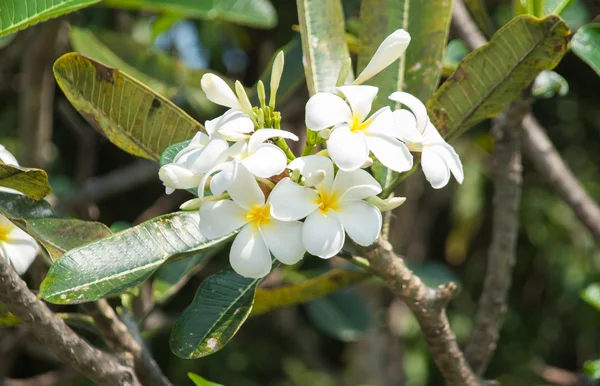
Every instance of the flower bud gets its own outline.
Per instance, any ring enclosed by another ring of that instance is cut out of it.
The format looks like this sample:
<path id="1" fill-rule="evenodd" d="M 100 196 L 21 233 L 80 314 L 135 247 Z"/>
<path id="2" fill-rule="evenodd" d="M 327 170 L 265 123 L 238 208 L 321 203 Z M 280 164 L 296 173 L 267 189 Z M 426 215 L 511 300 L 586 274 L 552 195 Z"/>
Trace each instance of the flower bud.
<path id="1" fill-rule="evenodd" d="M 202 199 L 198 198 L 194 198 L 183 203 L 179 208 L 180 210 L 187 211 L 191 211 L 198 210 L 200 207 L 202 203 Z"/>
<path id="2" fill-rule="evenodd" d="M 260 105 L 263 110 L 266 106 L 266 95 L 264 83 L 260 80 L 259 80 L 257 84 L 257 93 Z"/>
<path id="3" fill-rule="evenodd" d="M 305 186 L 316 186 L 320 184 L 325 180 L 326 174 L 324 170 L 319 169 L 312 173 L 307 176 L 306 177 L 305 182 Z"/>
<path id="4" fill-rule="evenodd" d="M 361 73 L 357 77 L 353 84 L 358 85 L 363 83 L 377 74 L 387 67 L 404 53 L 409 44 L 411 39 L 409 33 L 402 29 L 398 29 L 386 38 L 380 45 L 370 61 Z"/>
<path id="5" fill-rule="evenodd" d="M 241 82 L 237 81 L 235 83 L 235 88 L 236 92 L 239 102 L 242 107 L 242 110 L 252 117 L 256 115 L 252 110 L 252 106 L 250 102 L 247 94 Z"/>
<path id="6" fill-rule="evenodd" d="M 273 63 L 270 84 L 270 95 L 269 106 L 273 109 L 275 108 L 276 96 L 283 72 L 284 66 L 284 55 L 282 50 L 277 55 Z"/>
<path id="7" fill-rule="evenodd" d="M 336 87 L 339 87 L 344 85 L 350 74 L 352 70 L 352 63 L 351 58 L 347 58 L 347 60 L 343 63 L 336 83 Z"/>
<path id="8" fill-rule="evenodd" d="M 216 104 L 239 110 L 243 110 L 234 93 L 224 80 L 213 74 L 205 74 L 201 79 L 201 87 L 209 100 Z"/>
<path id="9" fill-rule="evenodd" d="M 297 183 L 299 180 L 301 176 L 301 173 L 299 169 L 294 169 L 292 172 L 290 177 L 292 181 Z"/>
<path id="10" fill-rule="evenodd" d="M 363 169 L 365 169 L 369 167 L 373 164 L 373 159 L 369 157 L 370 158 L 367 158 L 365 162 L 361 167 Z"/>
<path id="11" fill-rule="evenodd" d="M 323 139 L 324 140 L 328 140 L 331 134 L 331 129 L 323 129 L 318 132 L 319 137 Z"/>
<path id="12" fill-rule="evenodd" d="M 390 197 L 384 200 L 377 196 L 373 196 L 366 199 L 366 201 L 377 207 L 381 212 L 390 211 L 395 209 L 401 205 L 406 201 L 406 197 Z"/>
<path id="13" fill-rule="evenodd" d="M 166 189 L 167 194 L 171 194 L 176 189 L 187 189 L 196 188 L 202 180 L 202 175 L 195 174 L 185 166 L 177 164 L 168 164 L 161 167 L 159 171 L 159 177 Z"/>

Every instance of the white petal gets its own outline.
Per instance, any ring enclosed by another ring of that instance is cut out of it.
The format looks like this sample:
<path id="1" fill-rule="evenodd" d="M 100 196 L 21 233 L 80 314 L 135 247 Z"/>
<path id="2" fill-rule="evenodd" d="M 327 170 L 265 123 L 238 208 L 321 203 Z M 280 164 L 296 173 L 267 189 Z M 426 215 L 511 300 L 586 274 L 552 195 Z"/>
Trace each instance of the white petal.
<path id="1" fill-rule="evenodd" d="M 317 209 L 318 207 L 317 201 L 319 197 L 316 191 L 310 188 L 301 186 L 295 183 L 289 178 L 284 178 L 279 182 L 271 192 L 268 200 L 271 206 L 270 212 L 273 217 L 279 220 L 286 221 L 290 221 L 302 219 Z"/>
<path id="2" fill-rule="evenodd" d="M 248 143 L 248 151 L 251 155 L 257 149 L 259 145 L 266 141 L 266 140 L 278 137 L 283 138 L 290 139 L 296 141 L 298 140 L 298 137 L 294 134 L 288 131 L 283 130 L 271 129 L 260 129 L 255 132 L 251 137 Z"/>
<path id="3" fill-rule="evenodd" d="M 285 153 L 278 147 L 272 144 L 261 144 L 251 155 L 243 159 L 241 162 L 251 173 L 260 178 L 268 178 L 281 173 L 284 171 L 287 165 L 287 159 Z"/>
<path id="4" fill-rule="evenodd" d="M 426 178 L 434 189 L 439 189 L 447 185 L 450 178 L 450 171 L 443 158 L 435 152 L 435 150 L 432 151 L 431 147 L 428 146 L 423 149 L 422 156 L 422 168 Z"/>
<path id="5" fill-rule="evenodd" d="M 394 116 L 390 108 L 386 106 L 380 109 L 376 112 L 365 122 L 367 126 L 364 131 L 365 135 L 376 134 L 381 134 L 389 136 L 396 137 L 397 135 L 394 119 Z"/>
<path id="6" fill-rule="evenodd" d="M 381 135 L 371 135 L 366 137 L 370 150 L 381 163 L 388 168 L 398 172 L 403 172 L 411 169 L 413 165 L 413 157 L 405 144 L 392 137 Z"/>
<path id="7" fill-rule="evenodd" d="M 406 142 L 421 143 L 423 140 L 423 136 L 417 127 L 416 119 L 412 112 L 408 110 L 404 109 L 398 109 L 393 112 L 397 136 L 400 139 Z"/>
<path id="8" fill-rule="evenodd" d="M 361 200 L 345 202 L 336 212 L 348 236 L 358 244 L 362 246 L 366 246 L 370 245 L 376 240 L 380 233 L 382 224 L 382 216 L 380 210 L 371 204 Z"/>
<path id="9" fill-rule="evenodd" d="M 254 229 L 253 225 L 247 224 L 236 237 L 231 247 L 230 254 L 230 263 L 233 269 L 241 276 L 252 278 L 260 278 L 265 276 L 271 271 L 271 256 L 262 235 L 259 231 Z"/>
<path id="10" fill-rule="evenodd" d="M 31 243 L 22 243 L 0 243 L 0 255 L 4 255 L 8 257 L 8 261 L 18 274 L 22 275 L 26 272 L 33 262 L 38 254 L 39 248 L 35 242 Z"/>
<path id="11" fill-rule="evenodd" d="M 254 124 L 248 115 L 240 111 L 230 110 L 224 114 L 218 124 L 217 131 L 224 139 L 231 141 L 238 141 L 246 139 L 249 133 L 254 132 Z"/>
<path id="12" fill-rule="evenodd" d="M 330 210 L 325 216 L 319 209 L 308 216 L 304 223 L 302 237 L 303 243 L 306 249 L 311 254 L 323 258 L 330 258 L 338 254 L 341 250 L 344 244 L 345 236 L 343 227 L 336 213 Z"/>
<path id="13" fill-rule="evenodd" d="M 299 157 L 290 162 L 288 169 L 292 170 L 298 169 L 302 175 L 308 178 L 320 173 L 321 169 L 325 173 L 325 177 L 322 183 L 318 186 L 315 186 L 319 189 L 323 188 L 329 190 L 332 186 L 334 178 L 334 170 L 332 161 L 327 157 L 315 155 L 311 155 L 309 156 Z"/>
<path id="14" fill-rule="evenodd" d="M 190 154 L 187 159 L 186 166 L 193 172 L 199 174 L 204 174 L 214 167 L 215 164 L 223 152 L 229 148 L 228 142 L 218 136 L 211 139 L 209 143 L 201 149 Z"/>
<path id="15" fill-rule="evenodd" d="M 378 91 L 378 87 L 363 85 L 351 85 L 347 86 L 342 86 L 338 89 L 343 93 L 352 109 L 352 113 L 359 119 L 359 122 L 363 122 L 371 111 L 372 103 L 376 96 Z"/>
<path id="16" fill-rule="evenodd" d="M 216 104 L 232 108 L 238 110 L 242 110 L 241 106 L 233 90 L 228 86 L 226 82 L 219 77 L 213 74 L 205 74 L 201 79 L 201 87 L 209 100 Z"/>
<path id="17" fill-rule="evenodd" d="M 253 174 L 248 171 L 243 165 L 238 165 L 237 172 L 234 181 L 228 189 L 228 192 L 235 203 L 249 211 L 256 205 L 264 205 L 265 201 L 265 197 L 256 180 Z"/>
<path id="18" fill-rule="evenodd" d="M 15 166 L 19 166 L 19 164 L 15 157 L 7 150 L 4 146 L 0 145 L 0 161 L 1 161 L 6 164 Z"/>
<path id="19" fill-rule="evenodd" d="M 358 169 L 364 164 L 369 155 L 369 151 L 366 139 L 363 133 L 352 133 L 348 127 L 341 127 L 336 129 L 332 132 L 331 136 L 327 142 L 327 147 L 330 157 L 339 168 L 346 171 Z"/>
<path id="20" fill-rule="evenodd" d="M 349 106 L 342 98 L 330 93 L 317 93 L 310 98 L 306 105 L 305 121 L 306 125 L 310 130 L 317 131 L 348 121 L 352 120 L 352 113 Z"/>
<path id="21" fill-rule="evenodd" d="M 202 179 L 202 175 L 196 174 L 183 165 L 176 164 L 171 164 L 163 165 L 159 170 L 159 177 L 165 187 L 173 189 L 187 189 L 196 188 Z"/>
<path id="22" fill-rule="evenodd" d="M 245 210 L 231 200 L 222 200 L 218 201 L 213 201 L 205 202 L 201 205 L 199 213 L 200 215 L 200 233 L 208 239 L 212 239 L 224 236 L 240 228 L 247 222 Z"/>
<path id="23" fill-rule="evenodd" d="M 430 122 L 429 122 L 424 132 L 423 136 L 423 140 L 424 144 L 431 144 L 446 143 L 435 126 Z"/>
<path id="24" fill-rule="evenodd" d="M 370 61 L 365 68 L 359 75 L 353 83 L 355 84 L 359 84 L 363 83 L 387 67 L 404 53 L 410 42 L 410 35 L 402 29 L 399 29 L 394 32 L 385 39 L 380 45 Z"/>
<path id="25" fill-rule="evenodd" d="M 383 190 L 380 185 L 369 173 L 362 169 L 358 169 L 356 170 L 347 172 L 339 170 L 336 175 L 332 190 L 338 195 L 340 200 L 358 200 L 377 195 Z"/>
<path id="26" fill-rule="evenodd" d="M 213 176 L 210 182 L 210 189 L 212 194 L 218 196 L 222 194 L 230 187 L 234 180 L 237 173 L 238 162 L 228 162 L 228 163 L 219 165 L 219 172 Z M 205 189 L 206 183 L 206 179 L 210 176 L 211 172 L 209 172 L 205 176 L 201 184 L 201 190 Z M 214 173 L 215 169 L 212 173 Z"/>
<path id="27" fill-rule="evenodd" d="M 448 144 L 444 142 L 443 144 L 429 146 L 425 147 L 430 151 L 434 152 L 441 157 L 454 176 L 458 183 L 462 183 L 464 179 L 464 174 L 462 164 L 458 155 L 454 149 Z"/>
<path id="28" fill-rule="evenodd" d="M 266 224 L 260 224 L 260 229 L 268 248 L 275 258 L 281 262 L 289 265 L 297 263 L 304 255 L 306 251 L 302 242 L 302 233 L 303 223 L 296 221 L 287 222 L 275 220 L 271 220 Z"/>
<path id="29" fill-rule="evenodd" d="M 429 119 L 425 105 L 417 98 L 410 94 L 405 92 L 395 92 L 390 95 L 389 99 L 393 100 L 402 104 L 408 107 L 413 113 L 416 119 L 417 127 L 421 133 L 423 133 L 429 121 Z"/>

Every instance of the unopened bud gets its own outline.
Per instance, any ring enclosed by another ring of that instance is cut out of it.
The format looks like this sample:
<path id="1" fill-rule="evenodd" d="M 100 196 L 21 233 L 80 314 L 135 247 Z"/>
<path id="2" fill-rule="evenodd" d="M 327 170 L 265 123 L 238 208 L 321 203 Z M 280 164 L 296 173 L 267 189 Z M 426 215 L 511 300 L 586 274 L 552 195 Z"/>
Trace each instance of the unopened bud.
<path id="1" fill-rule="evenodd" d="M 277 55 L 273 63 L 270 84 L 270 95 L 269 106 L 273 109 L 275 108 L 275 104 L 277 91 L 280 84 L 281 78 L 283 73 L 284 65 L 284 55 L 282 50 Z"/>
<path id="2" fill-rule="evenodd" d="M 361 167 L 363 169 L 365 169 L 369 167 L 373 164 L 373 159 L 371 158 L 367 158 L 365 162 Z"/>
<path id="3" fill-rule="evenodd" d="M 331 135 L 331 129 L 323 129 L 318 132 L 319 137 L 323 139 L 324 140 L 328 140 Z"/>
<path id="4" fill-rule="evenodd" d="M 324 170 L 318 170 L 306 176 L 305 182 L 305 186 L 310 186 L 308 187 L 316 186 L 320 184 L 325 180 L 326 174 Z"/>
<path id="5" fill-rule="evenodd" d="M 239 101 L 241 106 L 242 106 L 242 110 L 251 116 L 255 116 L 254 112 L 252 110 L 252 106 L 250 102 L 247 94 L 241 82 L 237 81 L 235 83 L 236 96 L 237 95 Z"/>
<path id="6" fill-rule="evenodd" d="M 266 93 L 264 84 L 260 79 L 257 84 L 257 92 L 260 105 L 263 109 L 266 107 Z"/>
<path id="7" fill-rule="evenodd" d="M 297 183 L 299 180 L 301 176 L 301 173 L 299 169 L 294 169 L 292 172 L 290 177 L 292 181 Z"/>
<path id="8" fill-rule="evenodd" d="M 180 206 L 180 210 L 187 211 L 191 211 L 198 210 L 200 207 L 202 203 L 202 199 L 198 198 L 194 198 L 185 202 Z"/>
<path id="9" fill-rule="evenodd" d="M 263 110 L 262 109 L 258 109 L 257 115 L 258 123 L 258 128 L 265 128 L 265 115 Z"/>
<path id="10" fill-rule="evenodd" d="M 352 63 L 351 58 L 347 58 L 342 65 L 336 84 L 336 88 L 344 85 L 350 74 L 352 70 Z"/>
<path id="11" fill-rule="evenodd" d="M 406 197 L 390 197 L 384 200 L 377 196 L 373 196 L 366 199 L 366 201 L 372 204 L 378 208 L 381 212 L 390 211 L 395 209 L 400 206 L 406 201 Z"/>

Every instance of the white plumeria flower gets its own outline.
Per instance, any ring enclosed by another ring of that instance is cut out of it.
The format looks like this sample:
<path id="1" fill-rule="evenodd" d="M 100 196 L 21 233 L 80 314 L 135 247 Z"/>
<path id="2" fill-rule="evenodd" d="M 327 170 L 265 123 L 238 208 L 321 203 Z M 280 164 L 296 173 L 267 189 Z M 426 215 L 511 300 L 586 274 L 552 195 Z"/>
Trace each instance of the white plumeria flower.
<path id="1" fill-rule="evenodd" d="M 0 145 L 0 161 L 5 164 L 16 166 L 19 166 L 18 162 L 14 156 L 2 145 Z"/>
<path id="2" fill-rule="evenodd" d="M 344 245 L 345 233 L 358 244 L 364 246 L 371 245 L 380 234 L 382 222 L 381 212 L 378 208 L 363 200 L 381 193 L 381 186 L 370 174 L 361 169 L 346 172 L 340 169 L 334 177 L 333 164 L 327 157 L 314 155 L 295 159 L 289 164 L 289 169 L 298 169 L 307 181 L 316 180 L 314 188 L 297 184 L 289 178 L 282 179 L 275 187 L 269 196 L 272 217 L 284 221 L 294 221 L 306 217 L 302 229 L 302 242 L 308 252 L 322 258 L 329 258 L 338 254 Z M 316 179 L 312 176 L 323 176 Z"/>
<path id="3" fill-rule="evenodd" d="M 353 83 L 357 85 L 363 83 L 387 67 L 404 53 L 410 42 L 411 38 L 408 32 L 402 29 L 398 29 L 386 38 L 380 45 L 370 61 Z"/>
<path id="4" fill-rule="evenodd" d="M 284 264 L 295 264 L 304 256 L 305 250 L 302 244 L 302 223 L 298 221 L 282 221 L 274 219 L 270 212 L 270 199 L 265 202 L 265 197 L 254 177 L 244 166 L 240 165 L 238 169 L 238 176 L 228 190 L 231 200 L 210 201 L 203 204 L 200 208 L 200 231 L 206 238 L 211 239 L 221 237 L 241 228 L 231 247 L 230 254 L 230 262 L 233 269 L 242 276 L 253 278 L 260 278 L 265 276 L 270 272 L 272 263 L 271 254 Z"/>
<path id="5" fill-rule="evenodd" d="M 397 139 L 392 111 L 389 107 L 382 108 L 367 118 L 371 110 L 373 101 L 378 91 L 377 87 L 362 85 L 358 86 L 345 86 L 339 87 L 339 91 L 346 97 L 348 103 L 340 97 L 331 93 L 317 93 L 310 98 L 306 106 L 306 126 L 315 132 L 334 127 L 326 143 L 330 157 L 341 170 L 348 171 L 354 170 L 362 167 L 369 157 L 371 151 L 383 165 L 397 172 L 402 172 L 411 169 L 413 164 L 412 156 L 404 144 Z"/>
<path id="6" fill-rule="evenodd" d="M 39 251 L 39 247 L 37 243 L 32 237 L 12 223 L 4 216 L 0 215 L 0 258 L 7 259 L 11 265 L 19 275 L 23 275 L 31 265 L 35 259 Z"/>
<path id="7" fill-rule="evenodd" d="M 204 74 L 201 79 L 201 87 L 209 100 L 216 104 L 240 111 L 243 110 L 239 101 L 233 90 L 229 87 L 225 81 L 216 75 L 212 74 Z"/>
<path id="8" fill-rule="evenodd" d="M 254 124 L 250 117 L 245 113 L 234 109 L 230 109 L 222 115 L 212 120 L 206 121 L 205 125 L 207 132 L 211 137 L 217 134 L 225 140 L 234 142 L 248 139 L 250 135 L 255 129 Z"/>
<path id="9" fill-rule="evenodd" d="M 401 92 L 395 92 L 389 98 L 401 103 L 410 108 L 411 111 L 404 109 L 394 110 L 394 116 L 399 137 L 403 140 L 410 151 L 422 153 L 421 164 L 425 176 L 433 188 L 440 189 L 448 184 L 451 173 L 459 183 L 463 182 L 464 176 L 462 164 L 457 153 L 441 136 L 438 131 L 428 118 L 425 106 L 416 98 L 409 94 Z"/>
<path id="10" fill-rule="evenodd" d="M 287 158 L 284 152 L 280 148 L 273 144 L 264 142 L 273 138 L 278 137 L 297 141 L 298 137 L 292 133 L 284 130 L 272 129 L 261 129 L 254 132 L 248 141 L 242 141 L 238 142 L 225 151 L 220 158 L 222 162 L 206 173 L 200 184 L 200 189 L 204 189 L 210 176 L 216 173 L 210 180 L 210 189 L 213 195 L 219 195 L 226 191 L 236 178 L 241 165 L 257 178 L 268 178 L 280 174 L 285 170 L 287 163 Z"/>

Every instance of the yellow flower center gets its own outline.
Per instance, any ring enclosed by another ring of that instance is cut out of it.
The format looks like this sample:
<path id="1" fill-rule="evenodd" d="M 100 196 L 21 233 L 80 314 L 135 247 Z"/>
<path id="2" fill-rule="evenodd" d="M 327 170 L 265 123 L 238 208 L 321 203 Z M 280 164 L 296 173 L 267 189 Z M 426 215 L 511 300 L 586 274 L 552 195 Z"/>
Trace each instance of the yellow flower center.
<path id="1" fill-rule="evenodd" d="M 8 236 L 12 229 L 12 226 L 10 225 L 0 225 L 0 242 L 8 242 L 9 240 L 9 236 Z"/>
<path id="2" fill-rule="evenodd" d="M 257 230 L 260 224 L 267 225 L 271 221 L 270 212 L 270 204 L 262 205 L 256 204 L 258 205 L 254 205 L 250 211 L 246 213 L 246 220 L 253 225 L 254 229 Z"/>
<path id="3" fill-rule="evenodd" d="M 351 132 L 363 131 L 369 127 L 369 125 L 368 121 L 362 122 L 359 116 L 355 114 L 354 113 L 350 127 Z"/>
<path id="4" fill-rule="evenodd" d="M 335 211 L 339 209 L 339 197 L 333 192 L 320 191 L 319 198 L 315 201 L 319 205 L 319 209 L 324 215 L 328 213 L 329 209 Z"/>

